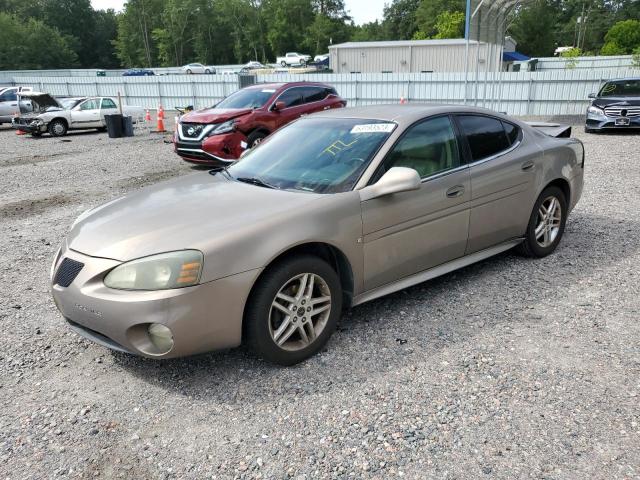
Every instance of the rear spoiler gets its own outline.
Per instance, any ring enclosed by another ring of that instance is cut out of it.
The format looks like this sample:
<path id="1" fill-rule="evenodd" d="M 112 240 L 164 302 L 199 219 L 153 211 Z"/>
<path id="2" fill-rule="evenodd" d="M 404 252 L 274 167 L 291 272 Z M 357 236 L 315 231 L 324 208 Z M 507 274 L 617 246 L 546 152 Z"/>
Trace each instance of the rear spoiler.
<path id="1" fill-rule="evenodd" d="M 528 125 L 532 127 L 538 131 L 552 137 L 561 138 L 569 138 L 571 135 L 571 126 L 567 125 L 559 124 L 555 123 L 535 122 L 524 122 Z"/>

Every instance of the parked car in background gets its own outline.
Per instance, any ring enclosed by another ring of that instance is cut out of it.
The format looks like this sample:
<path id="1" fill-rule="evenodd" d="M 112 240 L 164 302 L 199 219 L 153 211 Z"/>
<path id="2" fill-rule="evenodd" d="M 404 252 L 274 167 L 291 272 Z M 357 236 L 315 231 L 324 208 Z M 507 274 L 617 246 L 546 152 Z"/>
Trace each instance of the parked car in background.
<path id="1" fill-rule="evenodd" d="M 251 61 L 242 66 L 243 70 L 249 70 L 264 69 L 268 68 L 268 67 L 260 62 L 256 61 Z"/>
<path id="2" fill-rule="evenodd" d="M 20 98 L 20 94 L 24 92 L 28 92 L 32 91 L 32 87 L 17 86 L 13 87 L 5 87 L 0 89 L 0 124 L 5 123 L 10 123 L 13 117 L 17 113 L 24 113 L 32 110 L 32 106 L 30 100 Z"/>
<path id="3" fill-rule="evenodd" d="M 295 53 L 297 52 L 288 52 L 282 57 L 277 57 L 276 63 L 281 65 L 283 67 L 287 66 L 300 65 L 306 65 L 311 59 L 310 55 Z"/>
<path id="4" fill-rule="evenodd" d="M 123 72 L 122 76 L 154 76 L 155 72 L 151 70 L 147 69 L 137 68 L 131 68 L 133 69 L 128 69 L 124 72 Z"/>
<path id="5" fill-rule="evenodd" d="M 35 92 L 26 92 L 23 96 L 30 99 L 33 105 L 33 111 L 13 119 L 12 124 L 13 128 L 30 133 L 35 136 L 39 136 L 46 132 L 53 136 L 64 136 L 69 130 L 88 129 L 95 129 L 102 130 L 106 129 L 105 115 L 119 113 L 116 99 L 109 97 L 84 97 L 63 99 L 59 101 L 47 93 Z M 123 106 L 123 114 L 132 116 L 134 121 L 144 115 L 143 107 Z"/>
<path id="6" fill-rule="evenodd" d="M 329 52 L 325 54 L 320 54 L 315 56 L 314 58 L 314 62 L 319 63 L 326 61 L 330 58 Z"/>
<path id="7" fill-rule="evenodd" d="M 246 344 L 260 357 L 285 366 L 300 362 L 320 351 L 335 330 L 343 310 L 454 271 L 515 247 L 525 256 L 540 258 L 552 254 L 562 239 L 567 218 L 581 197 L 584 178 L 584 147 L 579 140 L 567 137 L 570 127 L 532 126 L 490 110 L 454 105 L 399 105 L 395 104 L 328 111 L 305 117 L 281 129 L 229 168 L 183 176 L 132 193 L 82 214 L 73 224 L 51 267 L 52 293 L 57 307 L 73 331 L 105 347 L 157 359 L 177 357 Z M 506 283 L 499 294 L 509 295 L 511 287 Z"/>
<path id="8" fill-rule="evenodd" d="M 605 83 L 597 94 L 589 94 L 592 101 L 587 110 L 585 129 L 587 133 L 606 130 L 640 128 L 640 77 L 609 80 Z"/>
<path id="9" fill-rule="evenodd" d="M 223 100 L 213 107 L 189 113 L 181 117 L 174 137 L 175 152 L 186 161 L 211 165 L 226 165 L 238 159 L 245 150 L 252 148 L 273 132 L 302 115 L 324 110 L 344 107 L 346 103 L 332 86 L 320 83 L 308 82 L 292 82 L 255 85 L 239 90 Z"/>
<path id="10" fill-rule="evenodd" d="M 187 74 L 216 74 L 216 69 L 211 66 L 206 66 L 200 63 L 190 63 L 192 64 L 185 65 L 180 69 Z"/>

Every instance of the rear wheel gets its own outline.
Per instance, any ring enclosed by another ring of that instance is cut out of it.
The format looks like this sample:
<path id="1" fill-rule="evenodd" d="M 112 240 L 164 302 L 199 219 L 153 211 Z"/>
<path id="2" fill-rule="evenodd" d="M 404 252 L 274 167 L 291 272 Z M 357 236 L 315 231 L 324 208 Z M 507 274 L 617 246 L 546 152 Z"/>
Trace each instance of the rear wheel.
<path id="1" fill-rule="evenodd" d="M 553 186 L 549 186 L 540 195 L 533 208 L 525 236 L 524 242 L 519 245 L 518 249 L 524 256 L 541 258 L 548 255 L 554 251 L 561 240 L 564 230 L 568 213 L 567 200 L 564 194 L 560 188 Z"/>
<path id="2" fill-rule="evenodd" d="M 211 74 L 211 73 L 210 69 L 205 69 L 205 74 Z"/>
<path id="3" fill-rule="evenodd" d="M 67 124 L 63 120 L 54 120 L 49 124 L 48 128 L 48 132 L 53 136 L 59 137 L 64 136 L 67 132 Z"/>
<path id="4" fill-rule="evenodd" d="M 282 365 L 292 365 L 308 358 L 318 352 L 326 343 L 336 327 L 342 307 L 342 293 L 339 279 L 335 271 L 324 261 L 314 256 L 306 255 L 287 259 L 273 266 L 265 272 L 254 289 L 248 302 L 245 317 L 245 332 L 247 343 L 255 353 L 270 362 Z"/>
<path id="5" fill-rule="evenodd" d="M 191 69 L 187 69 L 186 72 L 187 74 L 191 74 L 193 73 Z"/>
<path id="6" fill-rule="evenodd" d="M 281 61 L 281 65 L 282 67 L 286 67 L 287 65 L 285 61 Z"/>

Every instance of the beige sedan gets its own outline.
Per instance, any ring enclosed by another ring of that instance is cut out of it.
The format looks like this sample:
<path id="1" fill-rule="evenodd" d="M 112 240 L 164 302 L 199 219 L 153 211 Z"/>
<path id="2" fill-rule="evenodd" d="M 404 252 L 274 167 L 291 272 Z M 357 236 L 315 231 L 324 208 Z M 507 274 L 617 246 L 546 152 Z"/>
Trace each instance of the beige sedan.
<path id="1" fill-rule="evenodd" d="M 515 247 L 528 256 L 543 257 L 554 251 L 562 237 L 567 217 L 582 195 L 584 156 L 582 143 L 567 136 L 569 129 L 559 126 L 532 126 L 491 111 L 458 106 L 395 105 L 333 110 L 303 118 L 278 131 L 227 169 L 196 173 L 146 188 L 86 212 L 74 223 L 51 267 L 53 297 L 67 323 L 79 334 L 109 348 L 154 358 L 170 358 L 247 344 L 263 359 L 288 366 L 319 352 L 334 331 L 342 310 L 427 280 Z"/>

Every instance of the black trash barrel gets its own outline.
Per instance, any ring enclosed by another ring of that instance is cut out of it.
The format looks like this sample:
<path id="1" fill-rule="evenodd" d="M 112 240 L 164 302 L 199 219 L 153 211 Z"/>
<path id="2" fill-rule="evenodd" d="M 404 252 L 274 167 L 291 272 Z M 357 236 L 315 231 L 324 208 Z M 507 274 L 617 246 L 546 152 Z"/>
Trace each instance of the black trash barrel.
<path id="1" fill-rule="evenodd" d="M 105 120 L 109 138 L 119 138 L 123 136 L 123 116 L 120 114 L 113 114 L 109 115 L 105 115 Z"/>
<path id="2" fill-rule="evenodd" d="M 134 136 L 133 124 L 131 116 L 123 116 L 122 119 L 122 132 L 124 137 L 130 137 Z"/>

